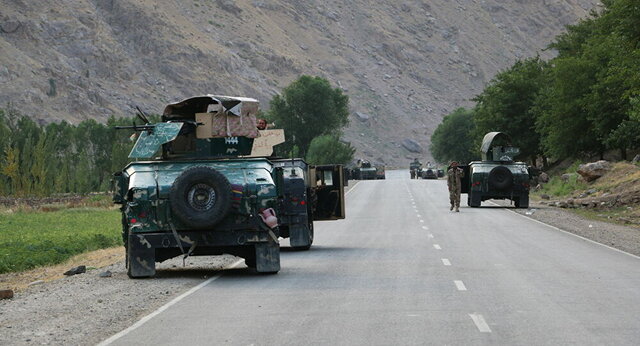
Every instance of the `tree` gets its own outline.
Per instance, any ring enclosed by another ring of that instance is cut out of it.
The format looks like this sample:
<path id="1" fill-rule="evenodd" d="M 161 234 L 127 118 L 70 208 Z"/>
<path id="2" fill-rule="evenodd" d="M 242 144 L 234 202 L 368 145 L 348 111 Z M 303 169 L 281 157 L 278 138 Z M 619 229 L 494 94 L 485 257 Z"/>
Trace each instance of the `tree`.
<path id="1" fill-rule="evenodd" d="M 288 139 L 286 143 L 281 144 L 278 148 L 279 153 L 287 155 L 294 146 L 298 146 L 300 156 L 305 156 L 313 139 L 319 136 L 339 133 L 342 128 L 348 124 L 348 96 L 343 94 L 341 89 L 331 87 L 329 82 L 325 78 L 303 75 L 284 89 L 281 95 L 274 96 L 270 103 L 270 109 L 267 115 L 268 119 L 275 123 L 277 127 L 284 129 Z"/>
<path id="2" fill-rule="evenodd" d="M 453 112 L 445 116 L 442 122 L 436 129 L 431 137 L 431 141 L 430 150 L 435 160 L 442 163 L 448 162 L 454 160 L 465 163 L 473 160 L 479 158 L 479 146 L 475 145 L 472 135 L 474 130 L 473 111 L 463 108 L 458 108 Z"/>
<path id="3" fill-rule="evenodd" d="M 306 158 L 307 162 L 314 165 L 329 164 L 347 164 L 352 160 L 355 152 L 355 148 L 352 148 L 350 144 L 348 143 L 341 142 L 337 136 L 333 135 L 323 135 L 313 139 L 309 147 Z"/>
<path id="4" fill-rule="evenodd" d="M 489 132 L 496 131 L 504 132 L 511 136 L 514 145 L 520 148 L 522 157 L 529 158 L 533 163 L 538 155 L 542 154 L 539 135 L 536 129 L 536 113 L 532 109 L 540 91 L 546 82 L 544 70 L 548 65 L 538 57 L 518 61 L 510 68 L 498 74 L 475 99 L 477 104 L 474 110 L 475 134 L 474 132 L 475 143 L 479 144 L 484 135 Z"/>

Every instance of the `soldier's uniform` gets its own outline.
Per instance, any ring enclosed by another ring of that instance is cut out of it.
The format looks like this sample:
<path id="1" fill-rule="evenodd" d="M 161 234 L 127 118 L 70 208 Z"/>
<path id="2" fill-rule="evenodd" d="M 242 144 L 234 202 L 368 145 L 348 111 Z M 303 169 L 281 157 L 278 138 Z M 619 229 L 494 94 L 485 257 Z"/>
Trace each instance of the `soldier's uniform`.
<path id="1" fill-rule="evenodd" d="M 447 183 L 449 191 L 451 205 L 450 210 L 456 209 L 454 210 L 459 213 L 460 200 L 461 192 L 461 178 L 463 177 L 464 173 L 462 169 L 455 167 L 450 167 L 447 172 Z"/>

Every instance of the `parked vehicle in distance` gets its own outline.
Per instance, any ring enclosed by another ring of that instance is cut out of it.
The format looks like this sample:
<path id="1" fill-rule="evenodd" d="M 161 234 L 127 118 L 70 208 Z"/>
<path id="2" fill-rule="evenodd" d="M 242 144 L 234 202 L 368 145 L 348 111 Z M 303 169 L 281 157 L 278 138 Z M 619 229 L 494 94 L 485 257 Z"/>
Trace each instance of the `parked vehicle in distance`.
<path id="1" fill-rule="evenodd" d="M 375 167 L 367 160 L 358 159 L 356 163 L 356 167 L 352 171 L 352 178 L 358 180 L 373 180 L 377 179 L 377 171 Z"/>
<path id="2" fill-rule="evenodd" d="M 423 168 L 421 172 L 421 178 L 424 179 L 438 179 L 437 174 L 435 166 L 433 165 L 429 162 L 428 164 L 427 162 L 426 168 Z"/>
<path id="3" fill-rule="evenodd" d="M 529 198 L 530 180 L 535 173 L 524 162 L 515 162 L 514 159 L 520 152 L 519 148 L 511 146 L 511 137 L 501 132 L 490 132 L 485 135 L 481 146 L 482 160 L 470 162 L 468 166 L 460 166 L 465 172 L 462 184 L 462 193 L 468 193 L 468 205 L 472 207 L 479 207 L 483 201 L 490 199 L 511 199 L 517 208 L 528 208 Z"/>
<path id="4" fill-rule="evenodd" d="M 385 166 L 380 164 L 375 166 L 376 170 L 376 178 L 379 179 L 386 179 L 386 168 Z"/>
<path id="5" fill-rule="evenodd" d="M 409 167 L 411 180 L 412 179 L 416 179 L 421 178 L 422 172 L 422 165 L 419 160 L 416 158 L 411 162 Z"/>

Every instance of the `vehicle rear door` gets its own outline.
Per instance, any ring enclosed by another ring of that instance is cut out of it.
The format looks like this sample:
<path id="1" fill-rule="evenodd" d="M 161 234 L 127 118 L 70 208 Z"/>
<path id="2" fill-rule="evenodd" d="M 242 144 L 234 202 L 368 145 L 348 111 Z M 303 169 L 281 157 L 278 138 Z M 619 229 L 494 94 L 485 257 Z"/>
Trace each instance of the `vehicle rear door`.
<path id="1" fill-rule="evenodd" d="M 345 219 L 344 178 L 343 165 L 322 165 L 320 166 L 309 166 L 309 172 L 311 189 L 314 193 L 316 198 L 315 209 L 313 213 L 313 220 L 319 221 L 326 220 L 330 220 Z"/>

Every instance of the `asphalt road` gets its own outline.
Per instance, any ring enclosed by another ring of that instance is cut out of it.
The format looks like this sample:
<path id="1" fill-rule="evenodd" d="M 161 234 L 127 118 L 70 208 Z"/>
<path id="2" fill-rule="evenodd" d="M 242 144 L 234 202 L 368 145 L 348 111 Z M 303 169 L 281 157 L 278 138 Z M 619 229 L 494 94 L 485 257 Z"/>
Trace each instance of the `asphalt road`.
<path id="1" fill-rule="evenodd" d="M 114 345 L 361 345 L 487 344 L 516 345 L 637 345 L 640 341 L 640 259 L 557 230 L 499 207 L 467 208 L 465 202 L 459 213 L 449 212 L 445 181 L 409 180 L 407 172 L 387 172 L 387 181 L 360 181 L 347 195 L 347 220 L 316 223 L 316 241 L 308 252 L 289 252 L 283 240 L 282 269 L 277 275 L 259 275 L 240 264 L 175 301 L 170 306 L 109 341 Z"/>

